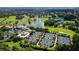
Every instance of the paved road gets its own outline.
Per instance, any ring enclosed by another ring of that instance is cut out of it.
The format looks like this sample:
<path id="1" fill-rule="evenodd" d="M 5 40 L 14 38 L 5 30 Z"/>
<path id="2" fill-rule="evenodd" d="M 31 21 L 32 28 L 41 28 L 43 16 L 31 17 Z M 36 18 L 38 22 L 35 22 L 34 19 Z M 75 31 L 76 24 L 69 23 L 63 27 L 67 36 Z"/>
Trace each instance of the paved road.
<path id="1" fill-rule="evenodd" d="M 0 42 L 5 42 L 12 39 L 9 38 L 12 36 L 5 38 L 2 40 L 0 40 Z"/>
<path id="2" fill-rule="evenodd" d="M 53 48 L 54 47 L 55 47 L 57 43 L 57 35 L 56 33 L 56 38 L 54 44 Z"/>
<path id="3" fill-rule="evenodd" d="M 10 40 L 10 38 L 6 38 L 2 40 L 0 40 L 0 42 L 4 42 Z"/>

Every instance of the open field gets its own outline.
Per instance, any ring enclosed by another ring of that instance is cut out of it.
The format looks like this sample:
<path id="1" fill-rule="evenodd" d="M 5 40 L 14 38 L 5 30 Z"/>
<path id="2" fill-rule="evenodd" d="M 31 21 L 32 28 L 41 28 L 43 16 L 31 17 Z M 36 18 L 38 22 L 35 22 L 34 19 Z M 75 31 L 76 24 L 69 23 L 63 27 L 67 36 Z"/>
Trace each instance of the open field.
<path id="1" fill-rule="evenodd" d="M 70 24 L 75 25 L 75 21 L 63 21 L 64 24 Z"/>
<path id="2" fill-rule="evenodd" d="M 76 23 L 73 21 L 64 21 L 65 24 L 67 22 L 72 23 Z"/>
<path id="3" fill-rule="evenodd" d="M 16 16 L 11 16 L 5 19 L 4 17 L 3 19 L 2 18 L 0 18 L 0 21 L 2 21 L 1 24 L 8 25 L 15 23 L 16 22 Z M 2 20 L 4 20 L 3 22 Z M 2 20 L 1 20 L 2 19 Z"/>
<path id="4" fill-rule="evenodd" d="M 4 19 L 6 18 L 0 18 L 0 22 L 5 25 L 8 25 L 13 24 L 17 21 L 19 21 L 19 25 L 20 23 L 23 24 L 27 24 L 28 22 L 29 17 L 27 16 L 26 16 L 21 20 L 16 20 L 16 16 L 9 16 L 9 18 Z"/>
<path id="5" fill-rule="evenodd" d="M 25 17 L 21 20 L 18 20 L 20 25 L 20 23 L 23 24 L 28 24 L 28 22 L 29 16 L 23 16 Z"/>
<path id="6" fill-rule="evenodd" d="M 44 22 L 45 21 L 49 19 L 45 17 L 46 18 L 41 17 L 43 18 L 39 18 L 40 20 Z"/>
<path id="7" fill-rule="evenodd" d="M 49 31 L 51 31 L 55 32 L 53 31 L 58 32 L 62 32 L 71 36 L 74 36 L 72 35 L 77 34 L 73 31 L 68 29 L 60 28 L 51 27 L 47 27 Z"/>
<path id="8" fill-rule="evenodd" d="M 5 19 L 6 18 L 0 18 L 0 20 L 1 24 L 8 25 L 9 25 L 13 24 L 17 21 L 19 22 L 19 25 L 24 24 L 28 24 L 29 16 L 24 16 L 24 18 L 19 20 L 17 20 L 16 20 L 16 16 L 9 16 L 9 17 Z M 48 18 L 40 18 L 42 17 L 38 18 L 40 20 L 44 22 L 46 20 L 48 20 Z"/>

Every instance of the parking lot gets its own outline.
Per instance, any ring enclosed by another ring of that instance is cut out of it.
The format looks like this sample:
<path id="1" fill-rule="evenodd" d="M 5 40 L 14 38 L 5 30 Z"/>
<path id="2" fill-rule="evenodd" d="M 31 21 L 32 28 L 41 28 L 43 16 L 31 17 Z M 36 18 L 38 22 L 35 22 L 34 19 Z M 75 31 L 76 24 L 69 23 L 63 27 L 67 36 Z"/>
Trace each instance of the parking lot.
<path id="1" fill-rule="evenodd" d="M 54 42 L 55 39 L 53 38 L 55 37 L 54 34 L 50 33 L 45 33 L 44 37 L 45 36 L 42 40 L 41 40 L 39 45 L 43 48 L 51 48 L 49 47 L 53 46 Z"/>
<path id="2" fill-rule="evenodd" d="M 40 36 L 42 35 L 42 32 L 36 32 L 32 34 L 27 40 L 29 44 L 38 44 L 36 43 L 40 40 Z"/>
<path id="3" fill-rule="evenodd" d="M 67 37 L 58 36 L 58 44 L 60 45 L 67 44 L 65 45 L 70 45 L 71 43 L 71 39 Z"/>
<path id="4" fill-rule="evenodd" d="M 30 36 L 27 40 L 28 43 L 31 44 L 35 45 L 38 44 L 41 46 L 39 47 L 46 48 L 50 48 L 52 45 L 53 47 L 54 39 L 55 41 L 54 36 L 55 38 L 54 34 L 50 33 L 37 32 L 34 32 L 36 33 L 32 33 L 34 34 Z"/>

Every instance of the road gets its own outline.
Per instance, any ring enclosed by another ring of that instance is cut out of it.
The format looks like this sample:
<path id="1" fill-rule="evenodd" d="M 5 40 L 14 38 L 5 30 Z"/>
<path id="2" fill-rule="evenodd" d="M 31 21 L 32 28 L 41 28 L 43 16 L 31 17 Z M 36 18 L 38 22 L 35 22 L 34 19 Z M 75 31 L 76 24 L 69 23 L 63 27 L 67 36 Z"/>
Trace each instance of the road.
<path id="1" fill-rule="evenodd" d="M 0 42 L 4 42 L 10 40 L 10 38 L 5 38 L 2 40 L 0 40 Z"/>
<path id="2" fill-rule="evenodd" d="M 56 33 L 56 38 L 54 44 L 53 48 L 54 47 L 55 47 L 57 43 L 57 35 Z"/>

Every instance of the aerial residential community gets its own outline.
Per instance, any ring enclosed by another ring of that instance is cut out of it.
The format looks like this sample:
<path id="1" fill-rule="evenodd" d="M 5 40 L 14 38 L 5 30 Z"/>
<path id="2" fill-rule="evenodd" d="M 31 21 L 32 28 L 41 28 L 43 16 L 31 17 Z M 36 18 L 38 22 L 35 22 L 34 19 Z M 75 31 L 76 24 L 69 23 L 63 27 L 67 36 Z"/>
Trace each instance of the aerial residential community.
<path id="1" fill-rule="evenodd" d="M 53 7 L 5 7 L 7 8 L 3 7 L 0 7 L 0 51 L 78 51 L 79 49 L 79 8 L 75 7 L 71 8 L 73 7 L 55 7 L 57 8 Z"/>

